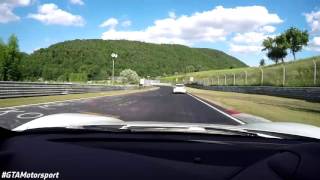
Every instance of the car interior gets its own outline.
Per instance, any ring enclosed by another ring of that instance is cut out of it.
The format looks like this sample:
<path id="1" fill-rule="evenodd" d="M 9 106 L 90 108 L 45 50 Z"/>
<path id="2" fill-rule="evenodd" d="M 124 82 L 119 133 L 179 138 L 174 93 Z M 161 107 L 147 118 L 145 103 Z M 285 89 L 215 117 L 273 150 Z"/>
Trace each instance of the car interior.
<path id="1" fill-rule="evenodd" d="M 320 175 L 320 145 L 318 140 L 294 137 L 286 139 L 254 137 L 189 133 L 134 132 L 103 132 L 91 130 L 76 130 L 54 129 L 38 129 L 21 132 L 13 132 L 1 128 L 0 153 L 0 170 L 30 171 L 49 172 L 58 171 L 64 179 L 163 179 L 211 179 L 261 179 L 318 179 Z"/>

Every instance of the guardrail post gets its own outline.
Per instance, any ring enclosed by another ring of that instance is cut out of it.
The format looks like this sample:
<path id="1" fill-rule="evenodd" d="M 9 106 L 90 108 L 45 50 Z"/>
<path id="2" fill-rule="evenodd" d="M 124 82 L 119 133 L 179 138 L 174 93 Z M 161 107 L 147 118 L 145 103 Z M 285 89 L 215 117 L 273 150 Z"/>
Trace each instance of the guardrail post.
<path id="1" fill-rule="evenodd" d="M 286 76 L 286 69 L 284 65 L 285 64 L 282 64 L 283 70 L 283 78 L 282 85 L 285 86 Z"/>
<path id="2" fill-rule="evenodd" d="M 220 79 L 218 74 L 218 87 L 220 84 Z"/>
<path id="3" fill-rule="evenodd" d="M 215 84 L 214 83 L 214 79 L 212 77 L 211 81 L 211 85 Z"/>
<path id="4" fill-rule="evenodd" d="M 261 87 L 263 84 L 264 79 L 263 74 L 263 70 L 260 66 L 261 76 Z"/>
<path id="5" fill-rule="evenodd" d="M 233 77 L 233 85 L 235 86 L 236 81 L 236 77 L 234 72 Z"/>
<path id="6" fill-rule="evenodd" d="M 316 85 L 317 77 L 317 65 L 315 60 L 313 58 L 314 68 L 314 79 L 313 77 L 314 81 L 314 85 Z"/>
<path id="7" fill-rule="evenodd" d="M 225 80 L 224 78 L 225 84 L 226 86 L 227 84 L 227 79 L 226 74 L 224 74 Z"/>
<path id="8" fill-rule="evenodd" d="M 245 85 L 247 85 L 247 71 L 243 71 L 245 72 Z"/>

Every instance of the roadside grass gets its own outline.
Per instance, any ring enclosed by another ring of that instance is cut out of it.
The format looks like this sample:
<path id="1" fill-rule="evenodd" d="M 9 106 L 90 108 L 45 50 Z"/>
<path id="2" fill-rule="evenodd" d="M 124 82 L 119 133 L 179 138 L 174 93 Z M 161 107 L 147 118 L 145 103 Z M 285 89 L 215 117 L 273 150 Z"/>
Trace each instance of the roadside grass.
<path id="1" fill-rule="evenodd" d="M 188 88 L 188 92 L 199 97 L 228 109 L 233 109 L 241 112 L 258 116 L 263 117 L 272 121 L 281 122 L 294 122 L 314 125 L 320 127 L 320 103 L 308 102 L 308 101 L 286 98 L 270 96 L 262 95 L 246 94 L 230 92 L 225 92 L 205 90 L 198 89 L 192 88 Z"/>
<path id="2" fill-rule="evenodd" d="M 22 105 L 34 104 L 41 103 L 45 103 L 57 101 L 74 100 L 72 99 L 86 98 L 99 97 L 110 96 L 123 95 L 135 93 L 143 92 L 155 89 L 156 88 L 143 88 L 145 89 L 128 90 L 124 90 L 110 91 L 94 93 L 74 94 L 62 95 L 46 96 L 32 97 L 12 98 L 4 99 L 0 99 L 0 108 L 7 107 L 17 106 Z"/>
<path id="3" fill-rule="evenodd" d="M 226 78 L 227 85 L 233 85 L 234 76 L 235 74 L 236 80 L 235 86 L 236 85 L 261 85 L 261 72 L 260 68 L 254 67 L 249 67 L 247 68 L 226 69 L 218 70 L 214 70 L 197 72 L 180 75 L 165 77 L 161 79 L 164 82 L 168 82 L 175 83 L 177 78 L 178 82 L 185 80 L 189 81 L 189 77 L 194 77 L 194 81 L 201 80 L 207 80 L 208 85 L 218 85 L 218 76 L 219 78 L 219 85 L 225 85 L 225 74 Z M 320 56 L 313 57 L 295 61 L 291 61 L 284 64 L 286 69 L 286 79 L 285 86 L 295 87 L 298 86 L 320 86 Z M 262 85 L 278 86 L 282 86 L 283 68 L 281 63 L 277 65 L 271 65 L 263 67 L 264 75 L 264 80 Z M 318 77 L 315 85 L 313 80 L 314 70 L 314 65 L 313 60 L 315 60 L 317 65 L 317 71 Z M 245 82 L 245 72 L 247 72 L 247 84 Z"/>

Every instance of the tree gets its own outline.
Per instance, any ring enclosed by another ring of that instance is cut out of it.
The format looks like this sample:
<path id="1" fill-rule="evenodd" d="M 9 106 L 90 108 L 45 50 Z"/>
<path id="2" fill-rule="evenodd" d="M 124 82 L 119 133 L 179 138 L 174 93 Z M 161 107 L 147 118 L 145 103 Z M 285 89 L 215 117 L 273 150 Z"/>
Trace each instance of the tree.
<path id="1" fill-rule="evenodd" d="M 195 68 L 195 72 L 198 72 L 202 70 L 202 65 L 198 64 L 197 64 Z"/>
<path id="2" fill-rule="evenodd" d="M 7 47 L 5 43 L 0 39 L 0 80 L 4 80 L 5 73 L 5 69 L 4 67 L 7 54 Z"/>
<path id="3" fill-rule="evenodd" d="M 307 31 L 302 31 L 294 27 L 292 27 L 288 29 L 284 34 L 288 43 L 289 47 L 288 47 L 290 50 L 294 58 L 295 61 L 296 59 L 296 53 L 302 50 L 303 46 L 306 46 L 309 40 L 309 35 Z"/>
<path id="4" fill-rule="evenodd" d="M 287 54 L 286 48 L 287 50 L 287 43 L 285 39 L 285 36 L 281 35 L 274 38 L 268 37 L 268 38 L 264 40 L 262 44 L 264 48 L 263 47 L 262 51 L 267 51 L 267 55 L 269 59 L 273 60 L 276 64 L 278 63 L 281 58 L 282 62 L 284 62 L 284 58 L 285 58 Z"/>
<path id="5" fill-rule="evenodd" d="M 115 73 L 119 74 L 121 70 L 130 68 L 135 70 L 142 77 L 148 75 L 154 77 L 161 75 L 166 76 L 175 72 L 181 73 L 186 72 L 200 71 L 208 69 L 219 69 L 233 67 L 233 68 L 246 66 L 237 59 L 219 51 L 208 49 L 194 49 L 178 45 L 158 45 L 139 42 L 127 41 L 122 40 L 116 41 L 90 40 L 72 40 L 51 45 L 50 47 L 37 50 L 26 56 L 21 56 L 21 77 L 26 80 L 35 80 L 41 78 L 45 80 L 69 80 L 69 76 L 76 79 L 79 77 L 71 73 L 76 73 L 87 74 L 87 80 L 101 80 L 105 79 L 112 74 L 112 62 L 110 54 L 115 51 L 122 56 L 115 63 Z"/>
<path id="6" fill-rule="evenodd" d="M 186 73 L 194 72 L 195 71 L 195 67 L 192 65 L 190 65 L 186 67 Z"/>
<path id="7" fill-rule="evenodd" d="M 263 59 L 261 59 L 259 63 L 261 67 L 262 66 L 265 66 L 265 60 Z"/>
<path id="8" fill-rule="evenodd" d="M 21 79 L 21 71 L 20 67 L 21 61 L 21 55 L 19 51 L 19 46 L 17 37 L 15 35 L 11 35 L 9 38 L 8 47 L 8 58 L 11 64 L 11 68 L 10 68 L 8 73 L 10 80 L 17 81 Z"/>
<path id="9" fill-rule="evenodd" d="M 262 44 L 264 48 L 263 47 L 262 51 L 266 51 L 267 50 L 268 51 L 272 49 L 274 40 L 272 39 L 274 38 L 268 37 L 266 38 L 268 39 L 264 39 Z"/>
<path id="10" fill-rule="evenodd" d="M 85 73 L 70 73 L 69 76 L 69 81 L 74 82 L 83 82 L 88 80 L 87 78 L 87 74 Z"/>
<path id="11" fill-rule="evenodd" d="M 286 36 L 284 34 L 280 34 L 282 35 L 277 36 L 274 38 L 275 46 L 275 50 L 274 50 L 276 54 L 276 55 L 280 60 L 281 58 L 282 63 L 284 63 L 284 59 L 287 55 L 287 49 L 289 46 L 288 41 L 287 43 Z"/>
<path id="12" fill-rule="evenodd" d="M 120 76 L 122 80 L 123 83 L 129 83 L 131 84 L 139 82 L 139 78 L 138 74 L 134 71 L 130 69 L 126 69 L 120 72 Z"/>
<path id="13" fill-rule="evenodd" d="M 11 35 L 8 40 L 8 44 L 6 46 L 4 43 L 0 43 L 0 49 L 1 68 L 2 80 L 6 81 L 9 80 L 19 80 L 21 79 L 21 75 L 20 66 L 21 55 L 19 51 L 18 40 L 16 36 L 15 35 Z"/>

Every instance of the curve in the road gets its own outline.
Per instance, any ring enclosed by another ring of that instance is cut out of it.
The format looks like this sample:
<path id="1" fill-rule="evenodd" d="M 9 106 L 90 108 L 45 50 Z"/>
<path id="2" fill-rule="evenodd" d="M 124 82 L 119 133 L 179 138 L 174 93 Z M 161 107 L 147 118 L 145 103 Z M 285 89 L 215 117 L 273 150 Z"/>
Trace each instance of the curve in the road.
<path id="1" fill-rule="evenodd" d="M 117 117 L 125 121 L 151 121 L 174 122 L 205 123 L 235 125 L 241 124 L 242 123 L 216 109 L 212 108 L 206 104 L 187 94 L 172 94 L 172 87 L 168 87 L 162 86 L 158 90 L 140 93 L 118 96 L 105 97 L 90 99 L 79 101 L 71 101 L 47 105 L 36 105 L 18 108 L 0 110 L 0 126 L 2 126 L 10 129 L 29 121 L 33 118 L 29 115 L 35 115 L 35 117 L 59 113 L 84 113 L 97 114 Z M 29 117 L 31 118 L 22 118 L 20 117 Z"/>

